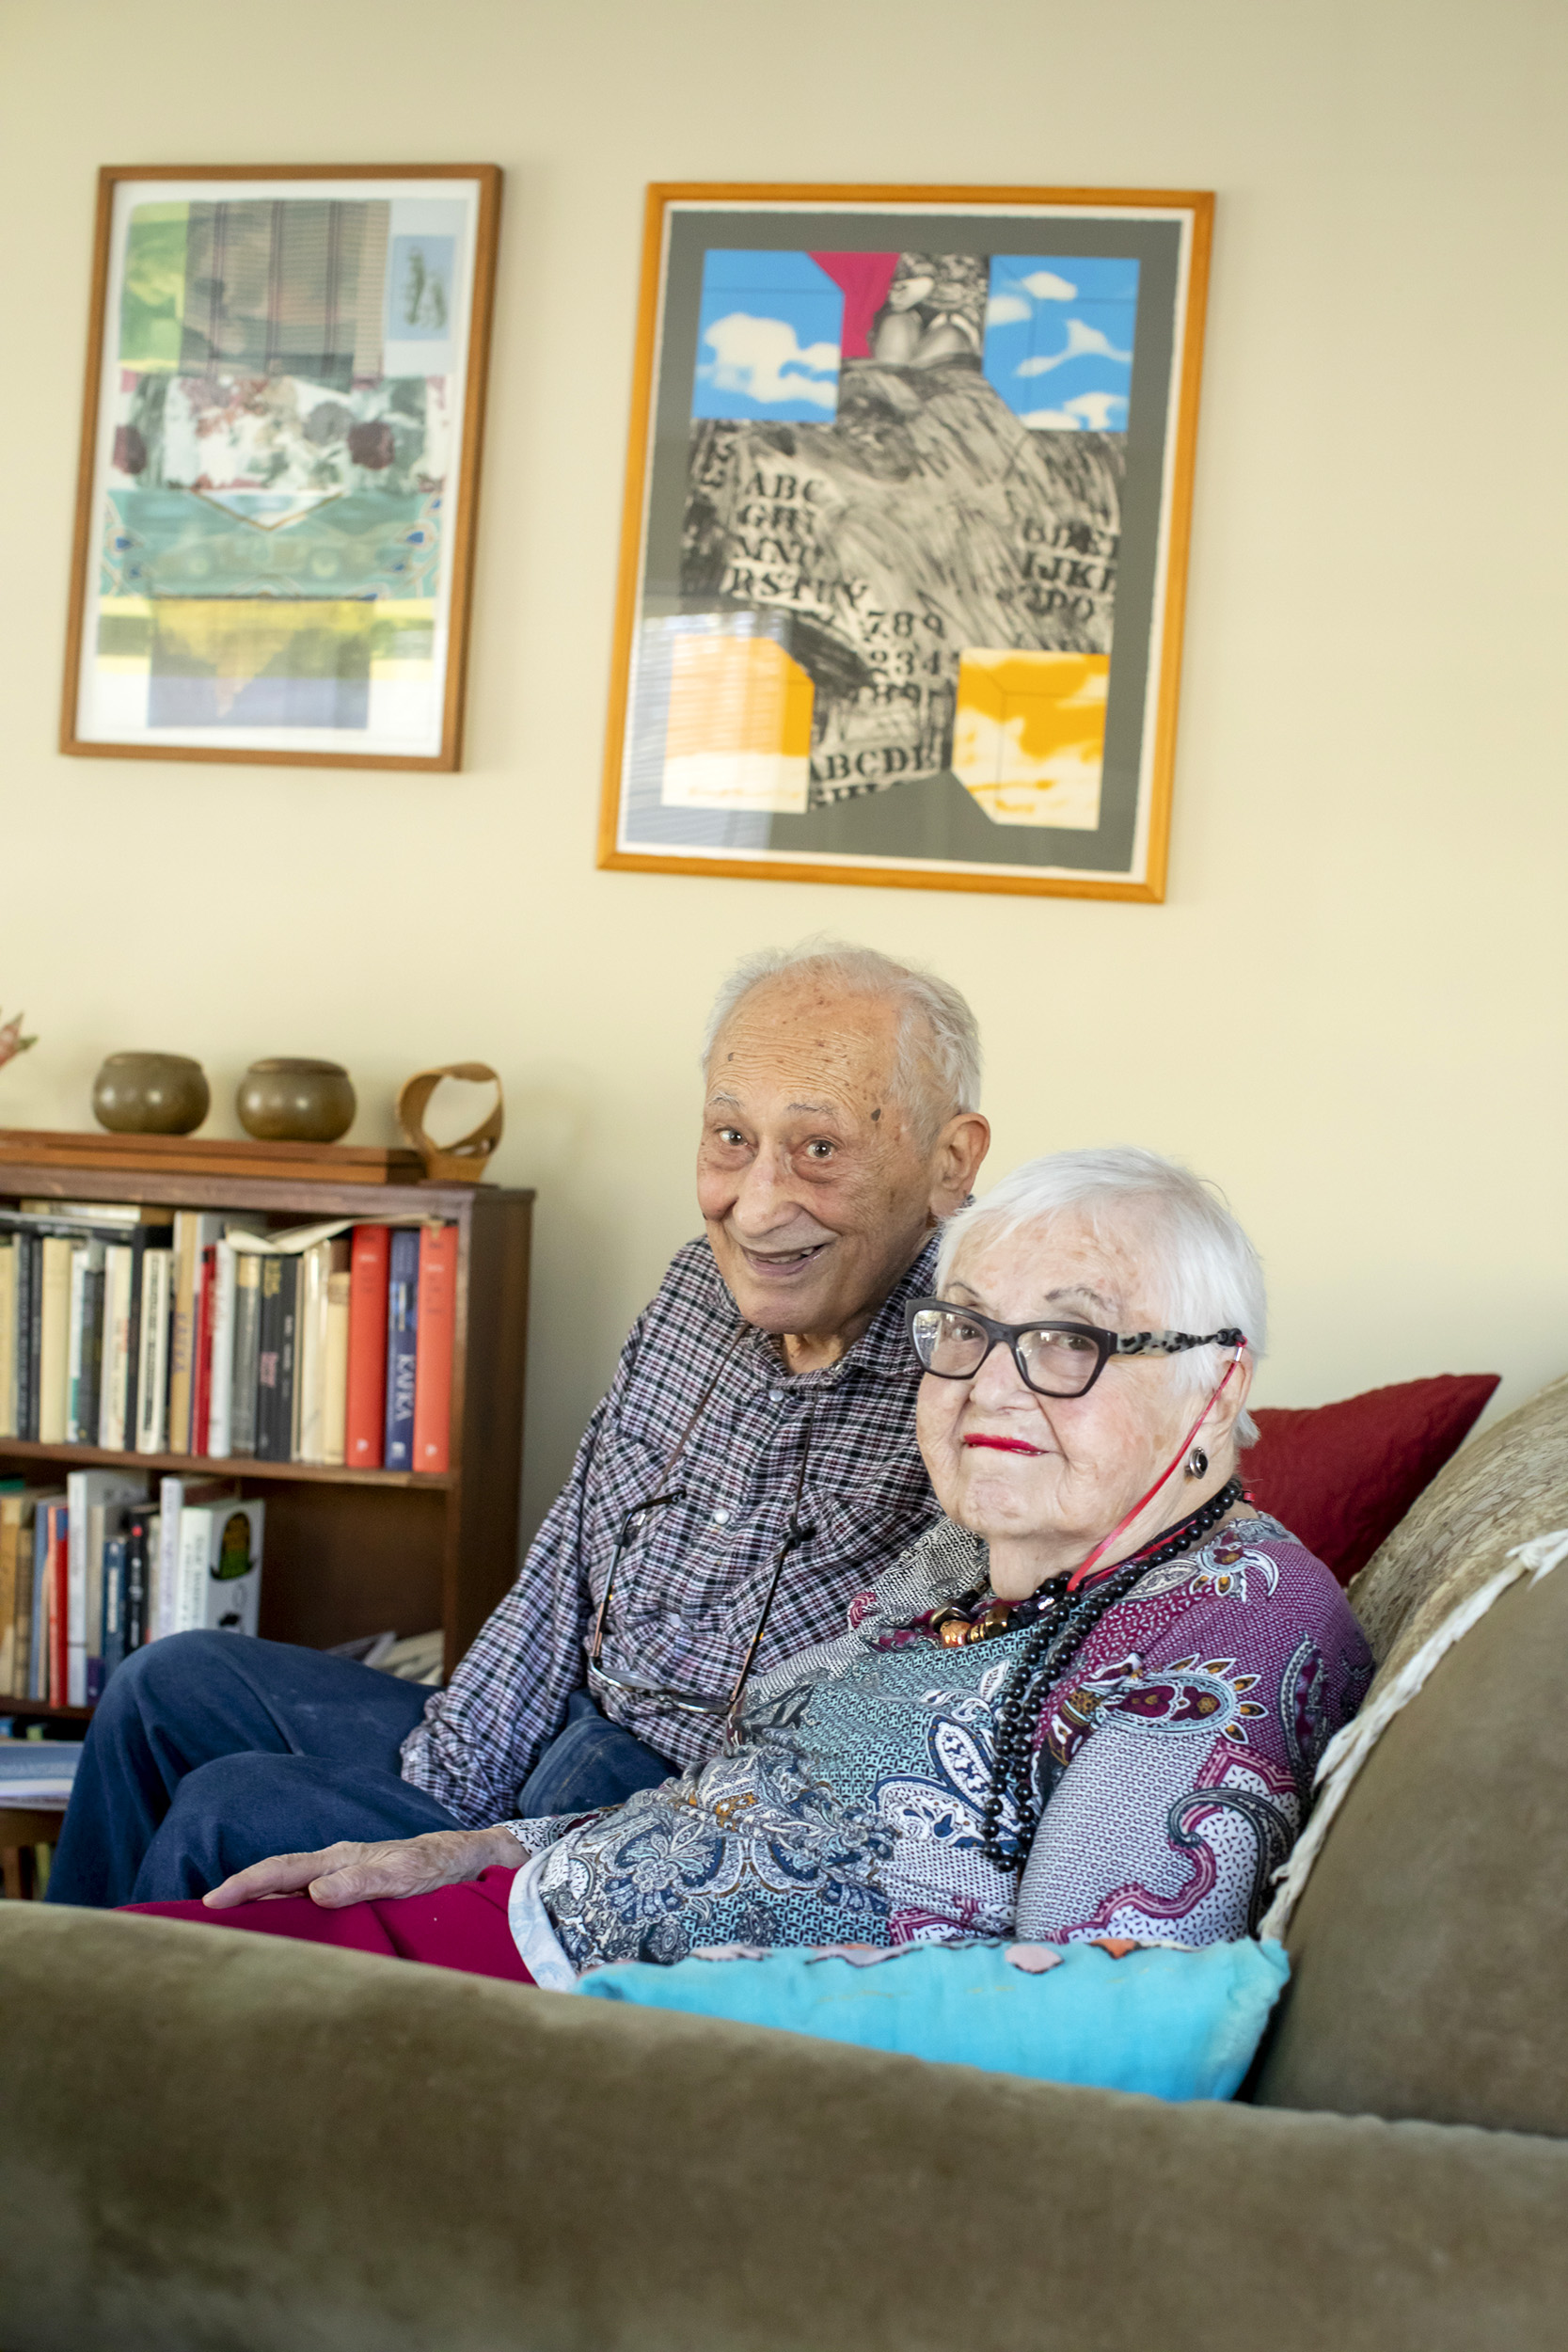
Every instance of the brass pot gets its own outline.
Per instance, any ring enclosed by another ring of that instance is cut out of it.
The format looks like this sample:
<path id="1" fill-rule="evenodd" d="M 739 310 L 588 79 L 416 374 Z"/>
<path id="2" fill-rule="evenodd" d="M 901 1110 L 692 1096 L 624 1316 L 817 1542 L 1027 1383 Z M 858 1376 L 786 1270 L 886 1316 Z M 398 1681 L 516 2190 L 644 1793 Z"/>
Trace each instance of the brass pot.
<path id="1" fill-rule="evenodd" d="M 329 1143 L 338 1140 L 352 1126 L 356 1111 L 356 1098 L 349 1074 L 340 1064 L 309 1058 L 273 1057 L 253 1062 L 242 1081 L 236 1098 L 237 1116 L 247 1134 L 259 1139 Z"/>
<path id="2" fill-rule="evenodd" d="M 92 1110 L 100 1125 L 112 1133 L 187 1135 L 200 1126 L 210 1109 L 210 1089 L 200 1063 L 182 1055 L 146 1052 L 123 1052 L 108 1056 L 96 1075 L 92 1095 Z"/>

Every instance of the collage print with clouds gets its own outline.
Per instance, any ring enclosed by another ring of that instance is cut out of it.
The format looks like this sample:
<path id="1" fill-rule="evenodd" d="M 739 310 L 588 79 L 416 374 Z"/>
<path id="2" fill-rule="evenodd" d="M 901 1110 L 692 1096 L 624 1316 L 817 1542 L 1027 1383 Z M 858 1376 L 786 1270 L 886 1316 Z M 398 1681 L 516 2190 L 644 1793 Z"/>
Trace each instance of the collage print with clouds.
<path id="1" fill-rule="evenodd" d="M 1140 266 L 1137 260 L 1077 256 L 710 249 L 704 253 L 677 611 L 643 609 L 630 748 L 635 804 L 691 812 L 692 840 L 746 842 L 767 816 L 797 816 L 946 775 L 995 826 L 1092 832 L 1098 827 Z"/>

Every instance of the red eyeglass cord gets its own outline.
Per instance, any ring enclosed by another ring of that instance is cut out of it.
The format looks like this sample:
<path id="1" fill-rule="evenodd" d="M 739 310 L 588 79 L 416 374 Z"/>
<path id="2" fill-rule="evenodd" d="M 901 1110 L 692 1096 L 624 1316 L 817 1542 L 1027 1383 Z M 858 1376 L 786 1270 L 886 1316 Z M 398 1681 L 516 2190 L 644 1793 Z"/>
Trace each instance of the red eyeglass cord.
<path id="1" fill-rule="evenodd" d="M 1191 1426 L 1166 1470 L 1068 1578 L 1066 1590 L 1075 1592 L 1106 1552 L 1136 1519 L 1180 1468 L 1203 1423 L 1237 1369 L 1246 1342 L 1240 1343 L 1227 1370 Z"/>

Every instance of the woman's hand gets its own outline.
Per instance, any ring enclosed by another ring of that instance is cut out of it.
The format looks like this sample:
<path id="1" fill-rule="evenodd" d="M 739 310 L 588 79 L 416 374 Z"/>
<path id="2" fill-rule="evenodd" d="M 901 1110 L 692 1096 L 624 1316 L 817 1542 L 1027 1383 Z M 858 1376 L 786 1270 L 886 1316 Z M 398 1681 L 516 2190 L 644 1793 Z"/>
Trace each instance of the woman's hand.
<path id="1" fill-rule="evenodd" d="M 515 1867 L 526 1857 L 522 1849 L 504 1828 L 431 1832 L 409 1839 L 367 1843 L 340 1842 L 315 1852 L 281 1854 L 261 1861 L 230 1876 L 202 1898 L 208 1908 L 222 1909 L 267 1897 L 305 1892 L 323 1908 L 340 1908 L 371 1899 L 412 1896 L 477 1877 L 488 1867 Z"/>

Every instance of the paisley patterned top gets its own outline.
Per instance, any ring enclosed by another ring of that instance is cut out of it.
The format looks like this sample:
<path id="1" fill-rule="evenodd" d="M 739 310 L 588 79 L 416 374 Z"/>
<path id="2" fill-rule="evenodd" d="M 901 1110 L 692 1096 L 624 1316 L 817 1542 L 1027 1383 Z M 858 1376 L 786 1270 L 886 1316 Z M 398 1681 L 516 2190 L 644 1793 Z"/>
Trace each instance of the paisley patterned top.
<path id="1" fill-rule="evenodd" d="M 979 1850 L 1001 1698 L 1028 1627 L 957 1649 L 942 1646 L 920 1621 L 984 1579 L 984 1548 L 942 1521 L 851 1605 L 847 1633 L 787 1659 L 755 1687 L 739 1749 L 596 1815 L 511 1825 L 538 1860 L 519 1877 L 512 1918 L 528 1963 L 562 1956 L 573 1970 L 633 1958 L 673 1963 L 699 1947 L 896 1943 L 1006 1934 L 1055 1943 L 1115 1935 L 1203 1944 L 1246 1933 L 1304 1820 L 1315 1763 L 1326 1740 L 1354 1712 L 1373 1671 L 1370 1651 L 1333 1576 L 1277 1522 L 1259 1515 L 1226 1526 L 1180 1560 L 1150 1570 L 1096 1626 L 1043 1708 L 1036 1756 L 1044 1811 L 1022 1881 L 997 1872 Z"/>

